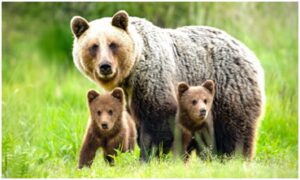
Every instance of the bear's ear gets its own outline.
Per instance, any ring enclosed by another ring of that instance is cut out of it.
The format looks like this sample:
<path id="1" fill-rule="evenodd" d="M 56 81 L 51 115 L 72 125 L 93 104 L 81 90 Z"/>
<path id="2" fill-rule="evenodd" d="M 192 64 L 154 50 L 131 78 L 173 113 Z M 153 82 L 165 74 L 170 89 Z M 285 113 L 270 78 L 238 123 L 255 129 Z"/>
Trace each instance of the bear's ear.
<path id="1" fill-rule="evenodd" d="M 127 31 L 128 23 L 129 16 L 128 15 L 126 11 L 122 10 L 120 11 L 119 11 L 113 16 L 112 21 L 112 25 L 122 29 L 126 31 Z"/>
<path id="2" fill-rule="evenodd" d="M 203 83 L 202 83 L 201 87 L 202 86 L 208 90 L 213 96 L 215 92 L 215 83 L 211 80 L 207 80 Z"/>
<path id="3" fill-rule="evenodd" d="M 89 27 L 87 20 L 79 16 L 74 16 L 72 19 L 70 25 L 71 23 L 71 28 L 72 32 L 76 38 L 79 38 Z"/>
<path id="4" fill-rule="evenodd" d="M 189 89 L 189 85 L 188 84 L 184 82 L 180 82 L 178 85 L 178 93 L 179 97 L 181 97 L 183 93 Z"/>
<path id="5" fill-rule="evenodd" d="M 89 104 L 90 103 L 99 96 L 99 93 L 94 90 L 89 90 L 87 96 Z"/>
<path id="6" fill-rule="evenodd" d="M 114 89 L 111 93 L 112 96 L 117 99 L 122 103 L 123 103 L 124 93 L 122 88 L 117 87 L 117 88 Z"/>

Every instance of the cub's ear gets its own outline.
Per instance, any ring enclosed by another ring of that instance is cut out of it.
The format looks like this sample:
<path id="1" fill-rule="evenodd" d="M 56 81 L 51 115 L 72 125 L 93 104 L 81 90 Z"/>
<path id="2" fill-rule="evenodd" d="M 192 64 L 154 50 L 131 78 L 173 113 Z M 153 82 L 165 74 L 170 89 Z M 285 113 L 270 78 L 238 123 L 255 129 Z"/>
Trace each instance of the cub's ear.
<path id="1" fill-rule="evenodd" d="M 180 82 L 178 85 L 178 93 L 179 97 L 181 97 L 183 93 L 189 89 L 189 85 L 188 84 L 184 82 Z"/>
<path id="2" fill-rule="evenodd" d="M 120 11 L 119 11 L 115 14 L 114 15 L 112 19 L 112 25 L 122 29 L 126 31 L 127 31 L 129 17 L 126 11 L 122 10 Z"/>
<path id="3" fill-rule="evenodd" d="M 71 21 L 70 24 L 71 24 L 71 28 L 72 32 L 76 38 L 78 38 L 89 28 L 88 21 L 85 19 L 79 16 L 74 16 Z"/>
<path id="4" fill-rule="evenodd" d="M 123 89 L 118 87 L 114 89 L 111 93 L 112 96 L 117 99 L 121 102 L 123 102 L 124 94 Z"/>
<path id="5" fill-rule="evenodd" d="M 87 96 L 89 104 L 90 103 L 100 95 L 99 93 L 94 90 L 89 90 Z"/>
<path id="6" fill-rule="evenodd" d="M 203 82 L 201 86 L 205 87 L 213 96 L 215 92 L 215 85 L 214 81 L 210 80 L 206 80 L 204 83 Z"/>

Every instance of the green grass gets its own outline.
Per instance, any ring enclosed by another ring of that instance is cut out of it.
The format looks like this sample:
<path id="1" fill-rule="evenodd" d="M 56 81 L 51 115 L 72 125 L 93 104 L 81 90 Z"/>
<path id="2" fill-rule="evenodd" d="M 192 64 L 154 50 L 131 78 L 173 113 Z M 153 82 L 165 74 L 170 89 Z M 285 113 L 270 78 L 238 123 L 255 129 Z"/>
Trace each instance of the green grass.
<path id="1" fill-rule="evenodd" d="M 88 118 L 88 112 L 86 102 L 86 94 L 89 89 L 101 89 L 81 75 L 72 63 L 71 52 L 71 36 L 68 22 L 53 28 L 55 21 L 43 26 L 41 20 L 45 15 L 38 18 L 19 14 L 12 14 L 5 5 L 3 10 L 2 89 L 2 177 L 148 177 L 281 177 L 298 177 L 298 77 L 297 9 L 292 8 L 296 4 L 280 3 L 267 4 L 263 3 L 251 3 L 228 5 L 228 9 L 218 13 L 224 4 L 216 3 L 210 6 L 211 14 L 206 24 L 223 29 L 239 39 L 252 49 L 260 59 L 265 71 L 265 87 L 267 98 L 265 117 L 261 122 L 257 143 L 255 160 L 249 164 L 237 157 L 222 163 L 216 158 L 211 162 L 204 162 L 193 156 L 190 162 L 186 164 L 170 156 L 162 160 L 155 159 L 146 164 L 138 162 L 139 152 L 138 148 L 132 153 L 122 154 L 116 158 L 116 165 L 112 168 L 104 163 L 101 152 L 99 150 L 92 168 L 77 169 L 78 154 Z M 191 21 L 184 21 L 184 17 L 178 22 L 189 24 L 199 20 Z M 63 42 L 57 47 L 53 45 L 57 42 Z M 244 8 L 242 13 L 236 10 L 240 8 Z M 31 24 L 24 28 L 23 24 Z M 270 10 L 269 6 L 277 11 Z M 37 26 L 41 26 L 37 32 Z"/>

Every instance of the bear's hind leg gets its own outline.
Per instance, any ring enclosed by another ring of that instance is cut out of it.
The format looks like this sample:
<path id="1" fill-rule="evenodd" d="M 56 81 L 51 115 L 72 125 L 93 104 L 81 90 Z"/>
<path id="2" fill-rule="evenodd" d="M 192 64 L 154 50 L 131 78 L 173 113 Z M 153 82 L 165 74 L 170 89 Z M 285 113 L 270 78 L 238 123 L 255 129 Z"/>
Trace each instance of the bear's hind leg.
<path id="1" fill-rule="evenodd" d="M 243 155 L 247 160 L 251 161 L 253 159 L 255 151 L 255 141 L 256 141 L 255 139 L 256 133 L 254 129 L 252 128 L 250 128 L 248 129 L 249 133 L 248 131 L 248 136 L 244 138 L 243 149 Z"/>

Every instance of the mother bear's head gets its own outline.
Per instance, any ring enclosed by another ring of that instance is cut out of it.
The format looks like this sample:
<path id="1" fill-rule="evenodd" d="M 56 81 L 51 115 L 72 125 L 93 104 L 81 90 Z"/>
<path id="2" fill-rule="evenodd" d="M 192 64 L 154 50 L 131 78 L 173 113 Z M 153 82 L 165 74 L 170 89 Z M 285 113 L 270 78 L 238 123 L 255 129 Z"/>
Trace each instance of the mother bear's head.
<path id="1" fill-rule="evenodd" d="M 124 11 L 119 11 L 111 18 L 105 18 L 99 19 L 89 22 L 83 18 L 78 16 L 73 17 L 71 21 L 71 29 L 74 36 L 75 37 L 73 47 L 73 59 L 76 66 L 81 72 L 94 82 L 107 90 L 111 90 L 124 80 L 130 73 L 135 61 L 135 48 L 134 41 L 130 32 L 129 21 L 128 14 Z"/>

